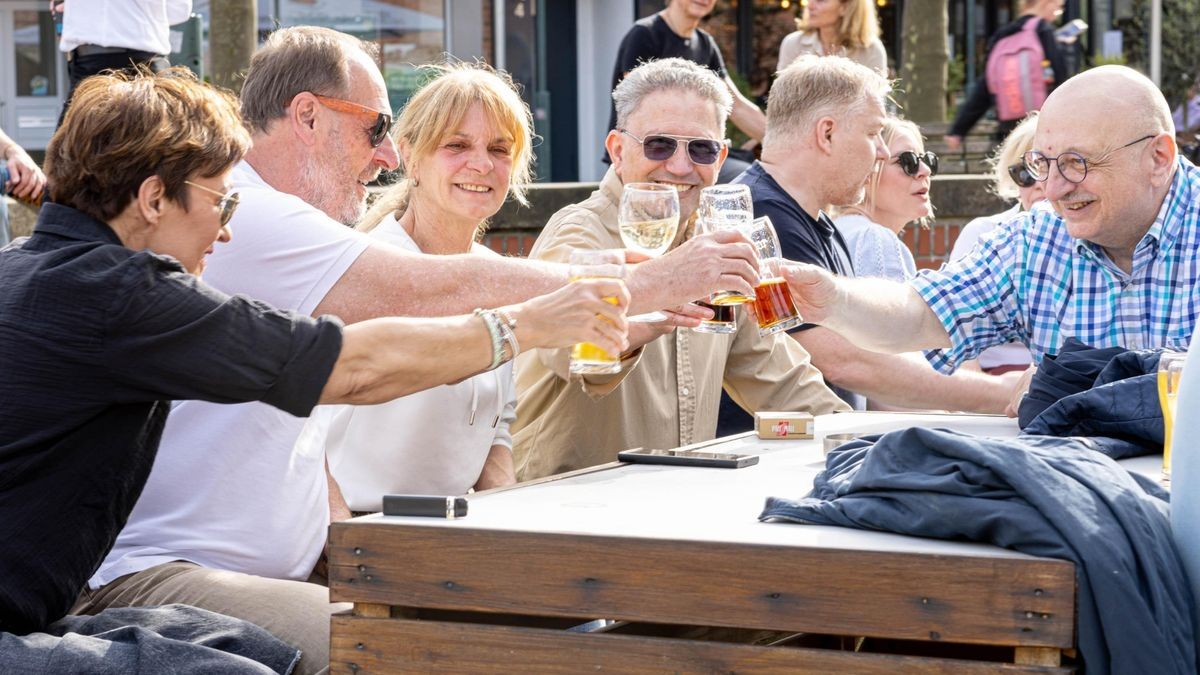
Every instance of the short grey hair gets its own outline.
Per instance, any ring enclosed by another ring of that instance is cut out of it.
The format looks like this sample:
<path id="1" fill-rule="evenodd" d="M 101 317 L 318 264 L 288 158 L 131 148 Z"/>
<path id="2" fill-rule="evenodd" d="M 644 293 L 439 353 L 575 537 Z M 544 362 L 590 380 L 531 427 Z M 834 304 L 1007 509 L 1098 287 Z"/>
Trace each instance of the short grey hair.
<path id="1" fill-rule="evenodd" d="M 283 117 L 293 98 L 304 91 L 335 97 L 345 97 L 350 90 L 349 58 L 354 49 L 377 61 L 378 47 L 350 35 L 326 28 L 313 26 L 299 26 L 275 30 L 252 57 L 240 95 L 244 124 L 253 132 L 263 132 L 272 121 Z"/>
<path id="2" fill-rule="evenodd" d="M 766 115 L 767 125 L 763 141 L 764 147 L 784 138 L 806 133 L 823 117 L 841 115 L 872 99 L 876 99 L 882 105 L 890 92 L 890 82 L 874 70 L 843 57 L 804 55 L 779 72 L 779 76 L 770 91 Z"/>
<path id="3" fill-rule="evenodd" d="M 617 128 L 625 128 L 629 118 L 648 95 L 667 90 L 693 93 L 715 105 L 719 127 L 723 132 L 727 118 L 732 108 L 732 97 L 726 85 L 712 70 L 681 58 L 668 58 L 648 61 L 639 65 L 629 72 L 612 92 L 617 118 Z"/>

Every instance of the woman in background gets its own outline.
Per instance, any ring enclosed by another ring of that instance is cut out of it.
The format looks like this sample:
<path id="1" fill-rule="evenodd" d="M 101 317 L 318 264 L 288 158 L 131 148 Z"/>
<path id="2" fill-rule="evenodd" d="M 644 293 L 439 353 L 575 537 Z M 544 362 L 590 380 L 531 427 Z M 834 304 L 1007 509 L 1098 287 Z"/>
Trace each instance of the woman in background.
<path id="1" fill-rule="evenodd" d="M 480 63 L 428 67 L 438 75 L 415 93 L 398 117 L 394 133 L 405 178 L 378 199 L 357 227 L 390 244 L 430 254 L 458 254 L 497 255 L 476 241 L 487 223 L 509 195 L 525 204 L 524 187 L 531 179 L 532 117 L 509 76 Z M 453 495 L 512 484 L 515 480 L 508 426 L 516 417 L 512 361 L 458 383 L 431 389 L 381 405 L 328 407 L 317 410 L 298 443 L 324 448 L 331 472 L 352 511 L 378 511 L 384 494 L 399 493 Z M 570 286 L 546 297 L 571 293 Z M 556 312 L 556 306 L 548 304 L 543 311 Z"/>
<path id="2" fill-rule="evenodd" d="M 836 55 L 843 56 L 872 69 L 884 76 L 888 76 L 887 55 L 885 49 L 879 38 L 880 30 L 873 0 L 807 0 L 802 18 L 797 20 L 798 30 L 786 36 L 781 44 L 777 70 L 782 70 L 800 56 L 806 54 L 822 56 Z"/>
<path id="3" fill-rule="evenodd" d="M 931 176 L 936 174 L 938 163 L 937 155 L 925 152 L 920 129 L 912 122 L 896 118 L 887 118 L 881 135 L 889 151 L 889 159 L 876 165 L 867 185 L 864 199 L 860 204 L 838 208 L 834 223 L 847 243 L 855 275 L 859 277 L 882 277 L 902 281 L 916 274 L 915 262 L 911 252 L 900 239 L 900 233 L 908 223 L 927 219 L 933 214 L 929 194 Z"/>

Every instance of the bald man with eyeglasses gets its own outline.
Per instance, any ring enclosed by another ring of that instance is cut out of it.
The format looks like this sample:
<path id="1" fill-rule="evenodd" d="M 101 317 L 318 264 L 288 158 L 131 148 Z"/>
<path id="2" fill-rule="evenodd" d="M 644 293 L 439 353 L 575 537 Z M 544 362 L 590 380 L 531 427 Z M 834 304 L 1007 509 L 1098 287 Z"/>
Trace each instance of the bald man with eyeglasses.
<path id="1" fill-rule="evenodd" d="M 928 348 L 927 357 L 936 368 L 948 373 L 989 346 L 1017 340 L 1028 346 L 1036 362 L 1058 353 L 1067 337 L 1096 347 L 1185 348 L 1190 342 L 1200 307 L 1200 264 L 1200 171 L 1177 153 L 1168 102 L 1148 78 L 1124 66 L 1103 66 L 1078 75 L 1057 88 L 1046 101 L 1038 121 L 1034 147 L 1024 158 L 1035 179 L 1043 183 L 1046 200 L 1009 220 L 984 237 L 971 254 L 936 271 L 925 270 L 907 284 L 837 278 L 812 265 L 799 265 L 787 274 L 798 309 L 809 319 L 868 349 L 890 352 Z M 1023 386 L 1015 395 L 1008 412 L 1013 415 Z"/>

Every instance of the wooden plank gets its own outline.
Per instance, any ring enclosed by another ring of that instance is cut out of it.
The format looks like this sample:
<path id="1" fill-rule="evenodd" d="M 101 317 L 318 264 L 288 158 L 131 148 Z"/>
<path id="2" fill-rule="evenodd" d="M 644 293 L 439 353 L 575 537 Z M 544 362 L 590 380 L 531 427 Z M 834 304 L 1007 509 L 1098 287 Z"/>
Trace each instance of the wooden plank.
<path id="1" fill-rule="evenodd" d="M 370 619 L 337 614 L 332 619 L 331 672 L 358 675 L 377 673 L 550 672 L 687 673 L 742 672 L 790 674 L 853 672 L 868 675 L 938 674 L 973 675 L 987 673 L 1016 674 L 1068 673 L 1068 669 L 987 662 L 788 647 L 764 647 L 726 643 L 604 634 L 580 634 L 540 629 L 441 622 Z"/>
<path id="2" fill-rule="evenodd" d="M 353 613 L 357 616 L 375 618 L 390 618 L 390 606 L 386 604 L 368 603 L 356 603 L 353 608 Z"/>
<path id="3" fill-rule="evenodd" d="M 1062 650 L 1051 648 L 1027 647 L 1015 647 L 1014 663 L 1022 665 L 1051 666 L 1058 666 L 1061 664 Z"/>
<path id="4" fill-rule="evenodd" d="M 1033 558 L 928 555 L 790 546 L 773 546 L 437 527 L 366 522 L 333 524 L 330 542 L 330 588 L 333 601 L 369 602 L 453 610 L 750 628 L 961 643 L 1070 648 L 1074 640 L 1074 565 L 1068 562 Z"/>

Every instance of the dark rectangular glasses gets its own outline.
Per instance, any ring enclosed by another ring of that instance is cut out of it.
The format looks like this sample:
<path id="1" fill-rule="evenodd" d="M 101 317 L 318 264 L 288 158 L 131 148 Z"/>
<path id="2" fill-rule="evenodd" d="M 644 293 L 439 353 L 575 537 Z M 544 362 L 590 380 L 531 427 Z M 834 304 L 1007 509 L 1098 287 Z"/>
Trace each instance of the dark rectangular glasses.
<path id="1" fill-rule="evenodd" d="M 617 129 L 642 144 L 643 152 L 647 159 L 654 161 L 664 161 L 674 156 L 681 141 L 686 143 L 688 157 L 693 163 L 703 165 L 711 165 L 718 160 L 723 143 L 719 140 L 661 134 L 654 134 L 641 138 L 624 129 Z"/>
<path id="2" fill-rule="evenodd" d="M 939 159 L 937 155 L 930 151 L 920 154 L 913 151 L 905 151 L 900 153 L 896 157 L 899 165 L 906 175 L 912 177 L 916 177 L 919 172 L 919 167 L 920 163 L 924 163 L 929 167 L 931 176 L 937 175 L 939 170 Z"/>
<path id="3" fill-rule="evenodd" d="M 377 111 L 364 105 L 341 99 L 317 94 L 312 94 L 316 99 L 327 107 L 335 111 L 359 115 L 365 117 L 372 117 L 374 121 L 368 132 L 369 141 L 372 147 L 379 147 L 386 138 L 393 122 L 391 114 Z"/>

